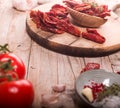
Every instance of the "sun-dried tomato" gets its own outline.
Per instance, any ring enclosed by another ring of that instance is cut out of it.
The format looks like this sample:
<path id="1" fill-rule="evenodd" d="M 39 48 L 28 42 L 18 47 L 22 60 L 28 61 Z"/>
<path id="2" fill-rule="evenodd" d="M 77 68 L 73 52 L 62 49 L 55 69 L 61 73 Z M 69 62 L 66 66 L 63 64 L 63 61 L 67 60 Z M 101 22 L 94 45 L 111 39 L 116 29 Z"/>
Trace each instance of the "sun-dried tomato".
<path id="1" fill-rule="evenodd" d="M 87 5 L 83 7 L 78 5 L 79 6 L 74 7 L 73 9 L 77 11 L 85 11 L 89 9 L 91 9 L 91 5 Z"/>
<path id="2" fill-rule="evenodd" d="M 82 73 L 88 70 L 96 69 L 100 69 L 100 64 L 96 63 L 87 63 L 87 65 L 82 69 L 81 73 Z"/>
<path id="3" fill-rule="evenodd" d="M 105 38 L 96 34 L 84 32 L 82 32 L 82 37 L 89 40 L 96 42 L 101 44 L 105 42 Z"/>
<path id="4" fill-rule="evenodd" d="M 63 4 L 64 2 L 68 7 L 73 8 L 78 5 L 78 4 L 79 3 L 74 0 L 63 0 Z"/>
<path id="5" fill-rule="evenodd" d="M 96 31 L 98 30 L 94 29 L 86 28 L 86 30 L 88 33 L 92 33 L 94 34 L 101 35 Z"/>
<path id="6" fill-rule="evenodd" d="M 101 35 L 95 30 L 86 29 L 88 30 L 86 32 L 82 32 L 82 37 L 89 40 L 96 42 L 101 44 L 105 42 L 105 38 Z"/>
<path id="7" fill-rule="evenodd" d="M 54 4 L 50 10 L 50 12 L 54 12 L 55 14 L 54 13 L 54 17 L 56 13 L 56 17 L 63 17 L 61 18 L 67 17 L 68 13 L 67 9 L 63 6 L 58 4 L 55 4 L 55 6 Z"/>

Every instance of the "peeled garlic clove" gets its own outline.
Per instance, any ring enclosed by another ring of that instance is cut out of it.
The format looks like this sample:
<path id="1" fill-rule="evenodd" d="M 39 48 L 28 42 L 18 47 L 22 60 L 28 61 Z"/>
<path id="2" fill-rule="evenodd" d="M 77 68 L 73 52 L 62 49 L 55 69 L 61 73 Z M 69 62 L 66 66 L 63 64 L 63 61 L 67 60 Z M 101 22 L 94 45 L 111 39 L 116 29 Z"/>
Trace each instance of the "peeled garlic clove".
<path id="1" fill-rule="evenodd" d="M 14 8 L 20 11 L 25 11 L 30 10 L 36 6 L 37 6 L 37 0 L 12 0 L 12 4 L 13 8 Z"/>
<path id="2" fill-rule="evenodd" d="M 39 5 L 40 4 L 44 4 L 50 2 L 52 2 L 52 0 L 38 0 Z"/>
<path id="3" fill-rule="evenodd" d="M 94 98 L 93 97 L 92 89 L 91 89 L 87 87 L 88 88 L 84 88 L 82 91 L 82 94 L 87 98 L 89 102 L 93 102 Z"/>
<path id="4" fill-rule="evenodd" d="M 44 107 L 44 105 L 49 106 L 50 104 L 54 104 L 57 103 L 59 94 L 42 94 L 41 97 L 41 103 Z"/>
<path id="5" fill-rule="evenodd" d="M 61 92 L 65 91 L 66 87 L 64 84 L 58 84 L 60 85 L 56 85 L 52 86 L 53 91 L 56 92 Z"/>

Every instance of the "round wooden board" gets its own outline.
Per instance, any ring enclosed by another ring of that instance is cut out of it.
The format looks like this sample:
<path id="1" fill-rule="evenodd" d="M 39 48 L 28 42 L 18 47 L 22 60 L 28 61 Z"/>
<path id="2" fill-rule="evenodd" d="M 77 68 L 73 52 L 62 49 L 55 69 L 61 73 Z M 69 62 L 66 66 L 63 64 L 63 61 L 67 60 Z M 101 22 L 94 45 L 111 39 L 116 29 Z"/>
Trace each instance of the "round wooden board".
<path id="1" fill-rule="evenodd" d="M 40 45 L 46 48 L 56 52 L 72 56 L 83 57 L 96 57 L 105 56 L 116 52 L 120 50 L 120 20 L 116 19 L 116 18 L 113 13 L 112 16 L 108 18 L 108 21 L 103 25 L 99 28 L 97 28 L 98 32 L 103 35 L 106 39 L 105 43 L 101 44 L 96 43 L 86 39 L 79 37 L 77 37 L 66 32 L 62 34 L 56 34 L 48 32 L 42 30 L 37 28 L 35 23 L 30 19 L 29 14 L 26 21 L 26 29 L 30 37 L 36 42 Z M 38 10 L 45 12 L 49 11 L 49 9 L 56 3 L 50 3 L 42 5 L 41 5 L 38 7 L 33 10 Z M 86 28 L 83 28 L 78 26 L 78 28 L 82 31 Z"/>

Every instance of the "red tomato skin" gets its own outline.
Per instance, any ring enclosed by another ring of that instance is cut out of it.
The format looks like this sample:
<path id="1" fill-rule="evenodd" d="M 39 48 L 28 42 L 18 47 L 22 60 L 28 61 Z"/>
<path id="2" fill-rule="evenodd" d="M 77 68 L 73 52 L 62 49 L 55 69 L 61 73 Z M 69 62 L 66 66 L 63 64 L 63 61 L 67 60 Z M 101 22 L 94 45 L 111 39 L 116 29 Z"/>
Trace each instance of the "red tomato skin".
<path id="1" fill-rule="evenodd" d="M 9 60 L 9 59 L 12 60 L 12 66 L 14 67 L 14 71 L 18 74 L 18 78 L 21 79 L 23 79 L 25 77 L 26 71 L 25 66 L 22 60 L 14 54 L 12 53 L 3 53 L 5 54 L 0 54 L 0 61 L 4 61 L 2 62 Z"/>
<path id="2" fill-rule="evenodd" d="M 20 80 L 7 82 L 7 81 L 0 84 L 0 108 L 4 107 L 6 108 L 17 107 L 15 108 L 19 107 L 24 108 L 22 107 L 27 107 L 27 108 L 31 106 L 33 102 L 34 98 L 34 90 L 31 82 L 27 80 L 22 79 Z"/>

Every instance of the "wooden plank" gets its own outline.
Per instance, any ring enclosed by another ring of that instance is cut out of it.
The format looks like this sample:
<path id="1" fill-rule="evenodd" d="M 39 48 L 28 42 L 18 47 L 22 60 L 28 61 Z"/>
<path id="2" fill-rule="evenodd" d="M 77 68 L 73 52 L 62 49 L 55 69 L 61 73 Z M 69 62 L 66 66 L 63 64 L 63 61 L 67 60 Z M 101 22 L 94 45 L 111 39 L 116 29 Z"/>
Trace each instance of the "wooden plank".
<path id="1" fill-rule="evenodd" d="M 12 20 L 13 15 L 13 11 L 9 8 L 12 8 L 10 6 L 10 2 L 9 2 L 6 0 L 1 0 L 0 5 L 0 44 L 2 45 L 6 43 L 7 41 L 7 35 L 10 24 Z"/>
<path id="2" fill-rule="evenodd" d="M 101 60 L 101 68 L 109 72 L 113 72 L 113 67 L 112 69 L 111 63 L 109 57 L 102 57 Z"/>
<path id="3" fill-rule="evenodd" d="M 10 6 L 11 2 L 8 1 L 10 0 L 0 0 L 0 12 L 1 12 L 9 6 Z"/>
<path id="4" fill-rule="evenodd" d="M 10 49 L 12 49 L 13 53 L 14 53 L 22 59 L 25 64 L 26 68 L 26 72 L 27 70 L 28 63 L 30 50 L 31 44 L 31 40 L 28 36 L 25 29 L 26 29 L 25 23 L 26 19 L 26 13 L 22 13 L 17 11 L 13 9 L 11 9 L 11 10 L 13 14 L 12 20 L 10 24 L 9 30 L 7 34 L 7 42 L 9 45 Z"/>
<path id="5" fill-rule="evenodd" d="M 63 55 L 59 55 L 58 58 L 58 74 L 59 78 L 58 76 L 59 80 L 59 84 L 65 84 L 67 89 L 73 89 L 74 87 L 74 85 L 75 77 L 71 68 L 71 66 L 69 62 L 67 57 Z"/>
<path id="6" fill-rule="evenodd" d="M 66 33 L 64 33 L 60 36 L 61 35 L 54 34 L 52 37 L 48 38 L 49 41 L 59 43 L 60 44 L 69 45 L 78 39 L 80 37 L 76 37 L 72 35 L 65 32 Z"/>
<path id="7" fill-rule="evenodd" d="M 58 80 L 58 76 L 57 71 L 58 71 L 57 64 L 57 57 L 56 53 L 49 51 L 37 45 L 36 43 L 32 42 L 32 46 L 30 58 L 29 67 L 28 79 L 33 83 L 35 92 L 35 97 L 33 106 L 35 107 L 40 106 L 41 94 L 46 94 L 51 93 L 52 89 L 51 87 L 56 84 L 57 84 Z"/>
<path id="8" fill-rule="evenodd" d="M 71 67 L 71 69 L 75 77 L 75 80 L 80 74 L 81 70 L 85 67 L 85 63 L 83 58 L 75 57 L 68 57 L 69 62 Z"/>
<path id="9" fill-rule="evenodd" d="M 35 43 L 33 41 L 32 46 L 32 50 L 30 58 L 29 70 L 28 79 L 33 83 L 35 92 L 35 100 L 33 106 L 40 106 L 41 96 L 41 94 L 46 94 L 51 93 L 52 89 L 51 87 L 56 84 L 65 84 L 67 89 L 71 89 L 74 88 L 74 84 L 75 78 L 74 73 L 72 71 L 71 66 L 70 64 L 67 56 L 55 53 L 47 50 L 39 46 Z"/>
<path id="10" fill-rule="evenodd" d="M 109 56 L 111 64 L 113 71 L 113 72 L 117 73 L 116 72 L 120 71 L 120 52 L 119 52 L 117 53 L 116 53 L 112 55 Z"/>

